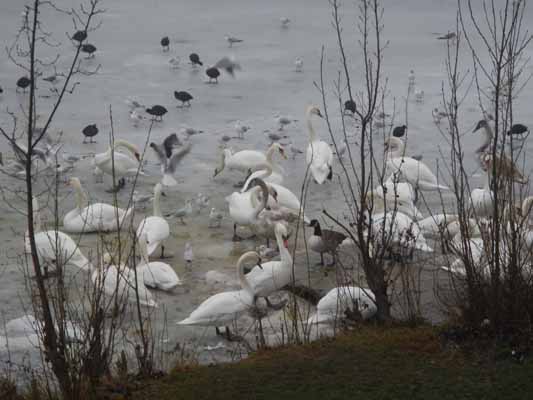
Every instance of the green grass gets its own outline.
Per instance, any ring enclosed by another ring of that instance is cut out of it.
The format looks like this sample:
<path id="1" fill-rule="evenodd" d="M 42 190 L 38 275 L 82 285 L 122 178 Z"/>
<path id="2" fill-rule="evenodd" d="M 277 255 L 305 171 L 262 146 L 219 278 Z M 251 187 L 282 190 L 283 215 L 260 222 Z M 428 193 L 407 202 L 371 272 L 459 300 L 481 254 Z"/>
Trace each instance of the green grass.
<path id="1" fill-rule="evenodd" d="M 321 341 L 303 346 L 293 346 L 260 352 L 239 363 L 205 367 L 178 368 L 164 378 L 142 384 L 143 388 L 134 394 L 133 398 L 165 400 L 184 399 L 321 399 L 440 399 L 518 399 L 533 398 L 533 363 L 518 364 L 508 356 L 496 361 L 477 353 L 465 354 L 459 351 L 443 351 L 433 328 L 383 328 L 365 327 L 361 331 L 344 335 L 334 340 Z"/>

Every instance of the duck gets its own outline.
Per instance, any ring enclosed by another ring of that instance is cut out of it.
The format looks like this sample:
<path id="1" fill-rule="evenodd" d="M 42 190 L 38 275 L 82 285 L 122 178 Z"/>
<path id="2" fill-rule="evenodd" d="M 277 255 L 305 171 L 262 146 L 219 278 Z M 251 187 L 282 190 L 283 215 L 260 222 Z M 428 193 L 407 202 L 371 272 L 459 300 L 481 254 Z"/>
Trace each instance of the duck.
<path id="1" fill-rule="evenodd" d="M 243 239 L 236 234 L 237 225 L 247 226 L 252 225 L 256 222 L 260 212 L 267 207 L 269 196 L 269 191 L 266 185 L 262 184 L 262 185 L 255 186 L 246 192 L 242 193 L 238 192 L 234 192 L 225 198 L 229 206 L 229 213 L 234 222 L 234 230 L 233 241 L 238 241 Z M 259 191 L 262 195 L 260 200 L 259 198 Z"/>
<path id="2" fill-rule="evenodd" d="M 97 168 L 104 173 L 119 178 L 119 186 L 123 186 L 125 177 L 134 176 L 138 174 L 143 175 L 144 173 L 140 170 L 141 166 L 141 157 L 137 146 L 122 139 L 120 139 L 115 141 L 113 145 L 109 147 L 107 151 L 100 153 L 94 155 L 93 166 Z M 120 147 L 128 151 L 134 158 L 127 154 L 117 151 Z"/>
<path id="3" fill-rule="evenodd" d="M 86 272 L 92 268 L 91 264 L 81 251 L 78 243 L 73 240 L 70 236 L 58 230 L 53 230 L 43 231 L 42 229 L 38 198 L 34 196 L 32 200 L 34 231 L 35 243 L 37 252 L 39 259 L 43 264 L 47 265 L 51 264 L 55 265 L 59 262 L 64 263 L 65 266 L 69 266 Z M 31 246 L 28 232 L 26 232 L 25 239 L 25 250 L 27 254 L 31 254 Z"/>
<path id="4" fill-rule="evenodd" d="M 331 265 L 335 264 L 337 248 L 348 237 L 344 234 L 333 230 L 322 229 L 318 219 L 312 219 L 308 226 L 314 228 L 314 233 L 307 240 L 310 249 L 320 254 L 321 261 L 320 265 L 324 265 L 323 253 L 329 253 L 333 256 L 333 261 Z"/>
<path id="5" fill-rule="evenodd" d="M 139 223 L 136 234 L 138 239 L 145 237 L 148 244 L 147 251 L 147 256 L 152 255 L 157 248 L 161 245 L 161 258 L 164 258 L 164 248 L 165 250 L 164 242 L 170 235 L 170 229 L 168 223 L 161 213 L 160 204 L 160 199 L 163 187 L 161 183 L 157 183 L 154 188 L 153 207 L 153 215 L 145 218 Z"/>
<path id="6" fill-rule="evenodd" d="M 277 291 L 281 290 L 292 281 L 292 267 L 293 261 L 288 248 L 288 235 L 287 230 L 284 224 L 277 222 L 274 228 L 276 240 L 280 254 L 280 261 L 271 261 L 255 267 L 245 276 L 255 297 L 264 297 L 268 305 L 271 306 L 268 296 Z"/>
<path id="7" fill-rule="evenodd" d="M 95 269 L 91 275 L 91 279 L 96 290 L 110 297 L 108 305 L 133 303 L 137 303 L 137 298 L 140 305 L 153 308 L 158 307 L 157 303 L 152 294 L 142 281 L 142 275 L 137 273 L 123 264 L 115 265 L 112 257 L 109 253 L 105 253 L 100 267 Z"/>
<path id="8" fill-rule="evenodd" d="M 375 301 L 375 296 L 370 289 L 362 288 L 355 286 L 342 286 L 331 289 L 325 296 L 321 298 L 316 307 L 316 312 L 307 321 L 307 325 L 335 323 L 336 324 L 342 319 L 346 318 L 348 313 L 358 313 L 364 321 L 377 314 L 377 307 Z"/>
<path id="9" fill-rule="evenodd" d="M 325 142 L 318 139 L 311 122 L 311 117 L 314 115 L 323 118 L 319 108 L 315 106 L 309 106 L 306 113 L 309 136 L 309 144 L 306 155 L 306 161 L 312 175 L 316 183 L 321 184 L 327 179 L 331 181 L 333 176 L 332 173 L 333 153 L 330 146 Z"/>
<path id="10" fill-rule="evenodd" d="M 178 182 L 176 180 L 173 176 L 175 172 L 178 165 L 185 156 L 189 153 L 192 146 L 190 142 L 188 142 L 183 146 L 177 150 L 172 148 L 171 152 L 171 156 L 167 158 L 167 154 L 158 146 L 153 142 L 149 145 L 154 151 L 161 165 L 161 169 L 162 177 L 161 184 L 165 186 L 177 186 Z"/>
<path id="11" fill-rule="evenodd" d="M 283 147 L 277 143 L 273 143 L 265 153 L 255 150 L 242 150 L 234 153 L 229 149 L 224 149 L 222 153 L 220 165 L 215 169 L 214 176 L 215 177 L 225 169 L 235 170 L 239 170 L 249 174 L 254 171 L 268 167 L 268 160 L 272 158 L 273 153 L 277 150 L 283 157 L 284 153 Z"/>
<path id="12" fill-rule="evenodd" d="M 183 284 L 176 273 L 170 265 L 166 263 L 158 261 L 149 261 L 147 251 L 148 243 L 146 237 L 146 232 L 138 240 L 139 250 L 141 259 L 139 263 L 136 267 L 138 274 L 143 277 L 143 281 L 146 287 L 163 290 L 164 291 L 169 291 Z"/>
<path id="13" fill-rule="evenodd" d="M 491 173 L 494 165 L 497 175 L 510 179 L 515 182 L 522 184 L 527 184 L 528 180 L 516 166 L 515 163 L 504 154 L 493 155 L 491 149 L 489 149 L 493 139 L 493 131 L 486 119 L 481 119 L 473 130 L 474 133 L 480 130 L 484 133 L 484 140 L 479 148 L 474 152 L 483 170 Z"/>
<path id="14" fill-rule="evenodd" d="M 254 251 L 248 251 L 239 258 L 236 265 L 237 274 L 241 286 L 241 290 L 218 293 L 208 298 L 204 301 L 186 318 L 178 323 L 178 325 L 215 326 L 216 332 L 220 336 L 219 326 L 225 325 L 227 334 L 229 339 L 230 333 L 228 325 L 249 311 L 254 305 L 254 296 L 253 291 L 244 273 L 244 266 L 245 262 L 252 261 L 261 269 L 261 259 L 258 253 Z"/>
<path id="15" fill-rule="evenodd" d="M 404 155 L 404 142 L 400 139 L 392 136 L 385 139 L 386 164 L 388 169 L 398 178 L 402 178 L 411 184 L 415 190 L 415 204 L 417 195 L 418 190 L 428 191 L 449 190 L 449 187 L 439 184 L 438 180 L 431 170 L 424 163 Z"/>
<path id="16" fill-rule="evenodd" d="M 88 200 L 78 177 L 71 177 L 68 182 L 69 186 L 75 190 L 75 197 L 76 207 L 65 215 L 63 219 L 63 227 L 67 232 L 76 233 L 107 232 L 112 232 L 121 229 L 126 220 L 132 215 L 133 207 L 131 207 L 126 210 L 104 203 L 100 203 L 88 204 Z"/>

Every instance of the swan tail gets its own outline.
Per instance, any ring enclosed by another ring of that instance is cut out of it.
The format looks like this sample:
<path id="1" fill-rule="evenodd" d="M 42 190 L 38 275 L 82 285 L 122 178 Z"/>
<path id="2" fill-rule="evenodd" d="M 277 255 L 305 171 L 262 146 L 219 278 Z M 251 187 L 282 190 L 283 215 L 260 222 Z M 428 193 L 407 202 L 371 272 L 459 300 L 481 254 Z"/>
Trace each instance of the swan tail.
<path id="1" fill-rule="evenodd" d="M 197 322 L 195 320 L 189 317 L 185 319 L 176 323 L 179 325 L 193 325 Z"/>
<path id="2" fill-rule="evenodd" d="M 168 174 L 164 174 L 161 183 L 165 186 L 176 186 L 178 183 L 173 176 L 172 176 Z"/>

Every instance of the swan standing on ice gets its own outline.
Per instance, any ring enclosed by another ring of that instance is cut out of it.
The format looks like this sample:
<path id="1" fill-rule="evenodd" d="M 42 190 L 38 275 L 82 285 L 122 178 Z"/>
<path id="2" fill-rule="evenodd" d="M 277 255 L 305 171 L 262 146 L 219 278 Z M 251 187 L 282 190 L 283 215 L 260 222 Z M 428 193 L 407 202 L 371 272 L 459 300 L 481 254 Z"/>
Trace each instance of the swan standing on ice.
<path id="1" fill-rule="evenodd" d="M 96 290 L 101 291 L 106 295 L 110 297 L 109 305 L 114 308 L 115 300 L 117 304 L 137 303 L 137 293 L 141 305 L 149 307 L 157 307 L 157 304 L 152 294 L 146 287 L 142 280 L 142 275 L 137 273 L 123 264 L 117 266 L 113 264 L 112 257 L 106 252 L 101 266 L 95 269 L 91 276 L 93 284 Z"/>
<path id="2" fill-rule="evenodd" d="M 125 185 L 124 177 L 135 176 L 138 174 L 142 175 L 144 174 L 140 171 L 141 165 L 141 159 L 139 150 L 136 146 L 124 140 L 120 139 L 115 141 L 113 145 L 109 147 L 107 151 L 103 153 L 99 153 L 94 155 L 93 165 L 103 172 L 111 176 L 115 175 L 119 180 L 119 188 Z M 124 153 L 117 151 L 118 147 L 125 149 L 135 157 L 133 158 Z"/>
<path id="3" fill-rule="evenodd" d="M 249 183 L 255 178 L 259 178 L 268 183 L 282 184 L 284 179 L 283 175 L 277 172 L 273 172 L 274 165 L 272 155 L 273 157 L 273 151 L 269 151 L 266 156 L 266 160 L 265 169 L 258 170 L 252 173 L 247 179 L 243 186 L 241 193 L 247 190 Z M 283 159 L 288 160 L 283 146 L 278 143 L 273 143 L 270 148 L 277 149 L 279 153 Z"/>
<path id="4" fill-rule="evenodd" d="M 165 186 L 175 186 L 178 184 L 176 180 L 173 176 L 180 161 L 189 153 L 192 146 L 190 142 L 186 143 L 183 147 L 179 148 L 179 150 L 173 149 L 170 158 L 165 154 L 159 146 L 152 142 L 150 146 L 154 151 L 161 165 L 161 172 L 163 176 L 161 182 Z"/>
<path id="5" fill-rule="evenodd" d="M 360 313 L 363 320 L 367 320 L 377 313 L 377 307 L 375 303 L 375 295 L 368 289 L 363 289 L 355 286 L 340 286 L 332 289 L 322 298 L 317 305 L 316 313 L 309 318 L 307 324 L 321 324 L 332 323 L 336 324 L 340 320 L 346 317 L 346 311 Z"/>
<path id="6" fill-rule="evenodd" d="M 280 254 L 281 261 L 271 261 L 264 264 L 260 267 L 256 265 L 246 276 L 255 297 L 264 297 L 268 305 L 272 306 L 267 297 L 275 292 L 280 290 L 292 281 L 292 258 L 287 248 L 288 235 L 285 226 L 278 222 L 275 226 L 275 235 Z"/>
<path id="7" fill-rule="evenodd" d="M 411 184 L 415 190 L 415 204 L 418 190 L 428 191 L 443 190 L 449 190 L 449 188 L 439 184 L 437 178 L 425 164 L 410 157 L 404 156 L 404 143 L 401 139 L 394 137 L 388 137 L 385 141 L 386 163 L 389 170 L 398 177 L 401 177 Z"/>
<path id="8" fill-rule="evenodd" d="M 226 168 L 232 170 L 234 169 L 242 171 L 249 174 L 256 170 L 268 167 L 268 161 L 276 150 L 283 155 L 284 152 L 282 146 L 274 142 L 269 148 L 266 153 L 254 150 L 244 150 L 234 153 L 233 153 L 228 149 L 224 149 L 221 158 L 220 166 L 215 169 L 214 178 Z"/>
<path id="9" fill-rule="evenodd" d="M 228 338 L 230 337 L 230 333 L 228 325 L 250 310 L 254 305 L 254 296 L 253 291 L 244 273 L 244 263 L 248 261 L 253 260 L 261 269 L 261 259 L 258 253 L 254 251 L 250 251 L 243 254 L 239 259 L 236 265 L 237 272 L 241 287 L 241 290 L 224 292 L 216 294 L 210 297 L 203 302 L 191 313 L 189 317 L 179 322 L 178 325 L 215 326 L 217 334 L 220 335 L 219 326 L 225 325 Z"/>
<path id="10" fill-rule="evenodd" d="M 104 203 L 97 203 L 89 205 L 86 195 L 79 179 L 73 176 L 69 181 L 69 185 L 75 190 L 75 197 L 76 207 L 65 215 L 63 219 L 63 223 L 64 229 L 68 232 L 80 233 L 101 232 L 110 232 L 120 230 L 124 222 L 133 212 L 133 207 L 126 210 Z"/>
<path id="11" fill-rule="evenodd" d="M 162 185 L 159 183 L 154 186 L 153 211 L 153 216 L 144 218 L 139 224 L 136 234 L 138 239 L 145 237 L 148 245 L 147 250 L 147 254 L 152 255 L 159 245 L 161 245 L 161 258 L 164 258 L 164 248 L 165 250 L 164 242 L 170 235 L 170 231 L 168 223 L 162 215 L 160 208 L 160 199 L 162 192 Z"/>
<path id="12" fill-rule="evenodd" d="M 315 115 L 321 118 L 323 118 L 319 108 L 315 106 L 309 106 L 306 113 L 309 136 L 309 145 L 307 149 L 306 160 L 308 166 L 309 164 L 311 173 L 314 179 L 318 184 L 322 184 L 326 179 L 331 180 L 332 178 L 332 171 L 333 153 L 329 145 L 325 142 L 318 139 L 311 122 L 312 115 Z"/>
<path id="13" fill-rule="evenodd" d="M 141 259 L 139 263 L 136 267 L 138 275 L 143 277 L 144 284 L 148 287 L 167 291 L 171 290 L 175 287 L 182 284 L 178 276 L 171 266 L 165 263 L 158 261 L 149 261 L 147 250 L 147 244 L 146 235 L 144 235 L 138 239 L 139 250 Z"/>
<path id="14" fill-rule="evenodd" d="M 41 220 L 38 201 L 35 196 L 32 201 L 34 226 L 35 245 L 39 259 L 43 264 L 52 264 L 56 265 L 59 263 L 64 266 L 70 266 L 75 267 L 81 270 L 89 270 L 91 267 L 89 260 L 85 257 L 79 248 L 79 244 L 74 241 L 69 235 L 57 230 L 41 231 Z M 26 231 L 25 240 L 25 249 L 26 253 L 31 254 L 30 239 Z"/>

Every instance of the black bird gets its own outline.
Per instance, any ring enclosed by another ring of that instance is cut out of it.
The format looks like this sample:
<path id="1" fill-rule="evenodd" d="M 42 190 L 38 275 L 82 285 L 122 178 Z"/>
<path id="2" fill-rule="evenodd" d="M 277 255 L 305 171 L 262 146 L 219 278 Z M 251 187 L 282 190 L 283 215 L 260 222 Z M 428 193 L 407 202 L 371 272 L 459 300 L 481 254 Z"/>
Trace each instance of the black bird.
<path id="1" fill-rule="evenodd" d="M 345 111 L 349 111 L 353 114 L 355 114 L 356 109 L 356 105 L 354 101 L 350 99 L 351 100 L 348 100 L 344 103 Z"/>
<path id="2" fill-rule="evenodd" d="M 0 85 L 0 94 L 4 93 L 3 92 L 3 89 Z"/>
<path id="3" fill-rule="evenodd" d="M 528 127 L 522 124 L 513 124 L 511 128 L 507 133 L 509 136 L 514 135 L 522 135 L 525 133 L 529 132 L 529 131 Z"/>
<path id="4" fill-rule="evenodd" d="M 81 51 L 88 54 L 89 55 L 85 58 L 90 58 L 94 57 L 94 54 L 97 49 L 94 45 L 87 43 L 88 44 L 83 44 L 81 48 Z"/>
<path id="5" fill-rule="evenodd" d="M 398 137 L 399 138 L 404 136 L 406 131 L 406 125 L 401 125 L 403 126 L 398 126 L 394 128 L 392 133 L 394 137 Z"/>
<path id="6" fill-rule="evenodd" d="M 72 40 L 73 40 L 80 43 L 84 41 L 87 37 L 87 32 L 85 31 L 79 30 L 75 32 L 76 33 L 72 36 Z"/>
<path id="7" fill-rule="evenodd" d="M 82 132 L 85 137 L 84 136 L 83 144 L 87 143 L 86 140 L 88 138 L 90 139 L 89 143 L 95 143 L 95 142 L 92 138 L 97 135 L 99 131 L 96 125 L 97 124 L 90 124 L 83 128 Z"/>
<path id="8" fill-rule="evenodd" d="M 163 51 L 169 51 L 169 46 L 170 42 L 168 36 L 166 36 L 161 39 L 160 43 L 163 48 Z"/>
<path id="9" fill-rule="evenodd" d="M 189 56 L 189 58 L 191 62 L 192 65 L 198 65 L 202 66 L 203 64 L 200 60 L 200 58 L 198 54 L 196 53 L 191 53 Z"/>
<path id="10" fill-rule="evenodd" d="M 147 108 L 146 111 L 149 114 L 155 117 L 154 119 L 160 121 L 162 121 L 162 117 L 167 113 L 167 109 L 164 107 L 160 105 L 155 105 L 150 108 Z"/>
<path id="11" fill-rule="evenodd" d="M 174 97 L 178 100 L 182 102 L 181 108 L 182 107 L 183 107 L 186 102 L 189 107 L 191 105 L 190 102 L 193 98 L 193 96 L 189 93 L 185 91 L 174 91 Z"/>
<path id="12" fill-rule="evenodd" d="M 30 87 L 31 81 L 28 77 L 24 76 L 24 77 L 19 78 L 16 83 L 17 87 L 16 91 L 18 92 L 19 88 L 23 89 L 24 93 L 27 87 L 28 89 L 29 85 Z"/>
<path id="13" fill-rule="evenodd" d="M 209 83 L 212 83 L 213 78 L 216 81 L 213 83 L 218 83 L 218 77 L 220 76 L 220 72 L 216 67 L 212 67 L 205 70 L 206 73 L 209 78 Z"/>

